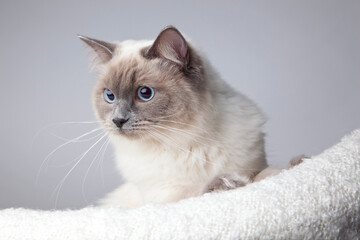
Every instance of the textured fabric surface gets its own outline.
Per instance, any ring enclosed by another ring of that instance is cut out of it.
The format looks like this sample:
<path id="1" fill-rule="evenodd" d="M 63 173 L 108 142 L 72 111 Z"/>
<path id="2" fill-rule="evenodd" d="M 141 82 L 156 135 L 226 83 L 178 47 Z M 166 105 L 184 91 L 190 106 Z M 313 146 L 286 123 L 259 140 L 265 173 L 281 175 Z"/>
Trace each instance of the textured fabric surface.
<path id="1" fill-rule="evenodd" d="M 343 138 L 341 142 L 318 155 L 306 160 L 301 164 L 288 171 L 284 171 L 278 175 L 250 185 L 235 190 L 219 193 L 206 194 L 201 197 L 186 199 L 176 203 L 161 205 L 150 204 L 136 209 L 124 209 L 116 206 L 98 207 L 89 207 L 79 210 L 55 211 L 40 211 L 25 209 L 6 209 L 0 211 L 0 239 L 259 239 L 336 239 L 360 239 L 360 129 Z"/>

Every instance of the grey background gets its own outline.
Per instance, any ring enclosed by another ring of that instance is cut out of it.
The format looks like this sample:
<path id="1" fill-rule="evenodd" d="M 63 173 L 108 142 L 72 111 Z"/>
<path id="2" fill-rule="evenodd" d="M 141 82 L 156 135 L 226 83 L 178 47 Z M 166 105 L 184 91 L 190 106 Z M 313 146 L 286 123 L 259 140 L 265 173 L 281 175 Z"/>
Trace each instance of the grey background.
<path id="1" fill-rule="evenodd" d="M 60 137 L 73 138 L 99 126 L 91 123 L 55 124 L 65 122 L 95 121 L 91 104 L 91 90 L 95 80 L 95 73 L 89 73 L 87 50 L 76 37 L 76 33 L 106 40 L 147 39 L 154 38 L 165 25 L 173 24 L 190 37 L 205 51 L 213 64 L 224 78 L 235 88 L 244 93 L 260 105 L 269 118 L 265 128 L 267 148 L 270 164 L 281 168 L 293 156 L 304 153 L 314 155 L 335 143 L 345 134 L 360 126 L 360 13 L 360 1 L 162 1 L 143 2 L 135 1 L 32 1 L 0 1 L 0 72 L 1 84 L 0 107 L 1 111 L 0 138 L 0 208 L 15 207 L 25 207 L 46 209 L 57 208 L 78 208 L 92 203 L 118 185 L 121 179 L 114 169 L 111 146 L 107 149 L 105 155 L 94 159 L 101 145 L 96 147 L 71 171 L 58 194 L 52 194 L 61 180 L 75 164 L 74 160 L 97 140 L 78 143 L 72 143 L 56 152 L 48 162 L 48 167 L 40 169 L 40 165 L 49 153 L 64 142 Z"/>

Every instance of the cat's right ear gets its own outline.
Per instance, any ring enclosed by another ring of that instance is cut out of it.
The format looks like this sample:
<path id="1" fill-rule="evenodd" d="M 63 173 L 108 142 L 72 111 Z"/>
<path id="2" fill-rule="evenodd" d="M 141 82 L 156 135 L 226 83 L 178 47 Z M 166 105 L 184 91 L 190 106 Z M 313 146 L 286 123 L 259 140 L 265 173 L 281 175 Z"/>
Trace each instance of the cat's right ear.
<path id="1" fill-rule="evenodd" d="M 109 61 L 113 56 L 116 46 L 115 44 L 87 37 L 80 35 L 78 35 L 79 39 L 80 39 L 93 49 L 95 53 L 96 53 L 98 58 L 101 63 L 105 63 Z"/>

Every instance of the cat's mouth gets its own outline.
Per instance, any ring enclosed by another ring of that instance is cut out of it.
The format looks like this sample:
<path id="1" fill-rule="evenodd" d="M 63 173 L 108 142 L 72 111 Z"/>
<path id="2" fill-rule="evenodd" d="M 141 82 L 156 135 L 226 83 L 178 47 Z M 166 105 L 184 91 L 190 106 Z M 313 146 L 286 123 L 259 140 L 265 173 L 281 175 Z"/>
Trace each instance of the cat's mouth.
<path id="1" fill-rule="evenodd" d="M 149 138 L 162 139 L 163 137 L 168 138 L 169 133 L 174 133 L 172 132 L 178 133 L 177 128 L 171 127 L 164 124 L 157 124 L 153 121 L 147 120 L 145 121 L 137 121 L 130 123 L 131 122 L 118 126 L 115 124 L 106 124 L 105 129 L 107 131 L 111 134 L 115 136 L 128 137 L 126 138 L 136 139 L 143 138 L 141 139 Z M 185 130 L 180 130 L 183 131 Z"/>
<path id="2" fill-rule="evenodd" d="M 111 127 L 110 129 L 106 129 L 110 132 L 108 133 L 119 136 L 123 136 L 131 138 L 135 138 L 140 137 L 145 133 L 145 130 L 130 126 L 131 127 L 120 127 L 122 128 L 116 127 Z"/>

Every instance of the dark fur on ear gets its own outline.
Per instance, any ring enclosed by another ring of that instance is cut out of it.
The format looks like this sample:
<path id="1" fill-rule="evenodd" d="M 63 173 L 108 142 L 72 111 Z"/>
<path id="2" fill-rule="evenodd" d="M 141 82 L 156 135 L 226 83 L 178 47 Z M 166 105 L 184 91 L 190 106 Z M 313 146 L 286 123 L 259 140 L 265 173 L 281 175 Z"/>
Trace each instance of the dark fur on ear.
<path id="1" fill-rule="evenodd" d="M 78 35 L 79 39 L 80 39 L 93 49 L 94 51 L 97 55 L 100 62 L 103 63 L 108 62 L 112 57 L 115 50 L 116 46 L 115 44 L 91 38 L 80 35 Z"/>
<path id="2" fill-rule="evenodd" d="M 172 26 L 168 26 L 160 32 L 158 36 L 151 47 L 144 53 L 145 57 L 149 58 L 153 58 L 158 57 L 163 58 L 179 65 L 182 67 L 186 68 L 186 66 L 189 62 L 189 52 L 188 45 L 185 39 L 181 34 L 176 28 Z"/>

